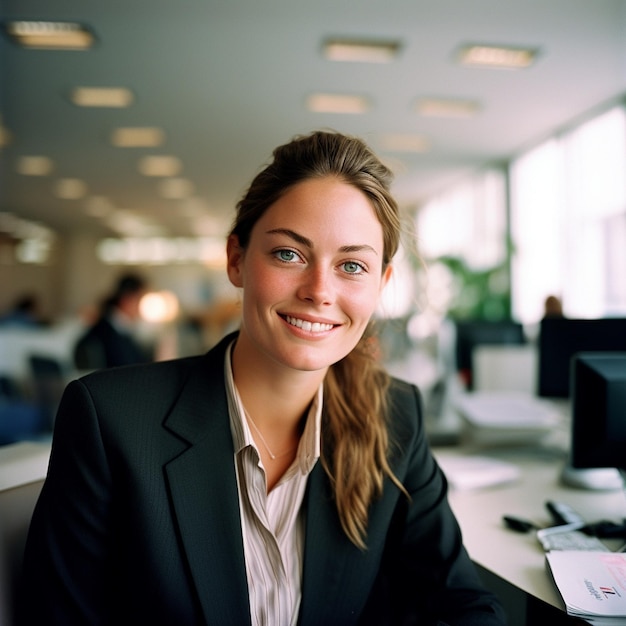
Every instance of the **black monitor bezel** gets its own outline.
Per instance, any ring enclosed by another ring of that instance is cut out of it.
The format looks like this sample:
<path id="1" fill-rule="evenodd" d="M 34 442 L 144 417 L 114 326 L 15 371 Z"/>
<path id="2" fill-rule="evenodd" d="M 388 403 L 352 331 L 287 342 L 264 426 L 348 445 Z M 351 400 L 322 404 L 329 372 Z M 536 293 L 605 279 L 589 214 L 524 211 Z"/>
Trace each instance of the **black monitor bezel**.
<path id="1" fill-rule="evenodd" d="M 617 468 L 626 471 L 626 352 L 583 352 L 575 354 L 572 358 L 570 371 L 572 391 L 571 405 L 572 409 L 570 464 L 575 468 Z"/>
<path id="2" fill-rule="evenodd" d="M 537 396 L 548 398 L 569 398 L 571 394 L 571 382 L 570 371 L 571 359 L 575 354 L 583 352 L 605 352 L 626 351 L 626 317 L 607 317 L 590 319 L 568 318 L 548 318 L 541 321 L 538 338 Z"/>

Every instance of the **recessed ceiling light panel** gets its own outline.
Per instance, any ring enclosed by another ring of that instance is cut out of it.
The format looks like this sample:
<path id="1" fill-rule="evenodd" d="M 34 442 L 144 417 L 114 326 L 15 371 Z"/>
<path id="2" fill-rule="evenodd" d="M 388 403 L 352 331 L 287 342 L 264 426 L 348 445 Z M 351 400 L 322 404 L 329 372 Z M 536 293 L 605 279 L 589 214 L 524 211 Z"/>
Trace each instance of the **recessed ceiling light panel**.
<path id="1" fill-rule="evenodd" d="M 386 41 L 366 40 L 339 38 L 333 38 L 325 41 L 323 45 L 323 55 L 329 60 L 343 62 L 386 63 L 395 59 L 400 49 L 400 43 L 396 41 Z"/>
<path id="2" fill-rule="evenodd" d="M 126 147 L 130 148 L 137 147 L 155 147 L 159 146 L 163 143 L 165 135 L 161 129 L 154 127 L 122 127 L 114 130 L 111 139 L 112 144 L 118 147 Z"/>
<path id="3" fill-rule="evenodd" d="M 146 176 L 165 177 L 174 176 L 180 172 L 182 168 L 182 163 L 178 157 L 161 155 L 151 155 L 142 158 L 139 162 L 139 172 Z"/>
<path id="4" fill-rule="evenodd" d="M 194 192 L 194 186 L 189 180 L 180 178 L 168 178 L 160 182 L 159 189 L 159 193 L 163 198 L 172 199 L 181 199 L 190 197 Z"/>
<path id="5" fill-rule="evenodd" d="M 122 108 L 130 106 L 133 101 L 133 95 L 130 89 L 114 87 L 76 87 L 71 94 L 71 100 L 76 106 L 91 107 L 103 107 Z"/>
<path id="6" fill-rule="evenodd" d="M 417 101 L 416 106 L 416 111 L 421 115 L 427 117 L 462 118 L 466 118 L 473 117 L 479 112 L 480 108 L 477 102 L 470 100 L 442 98 L 422 98 Z"/>
<path id="7" fill-rule="evenodd" d="M 369 108 L 369 103 L 367 99 L 362 96 L 352 95 L 319 93 L 310 95 L 307 101 L 307 108 L 311 111 L 319 113 L 361 114 L 366 112 Z"/>
<path id="8" fill-rule="evenodd" d="M 489 45 L 475 44 L 477 45 L 466 45 L 461 47 L 458 52 L 458 59 L 461 64 L 472 67 L 479 67 L 501 69 L 520 69 L 528 67 L 533 64 L 539 52 L 538 48 Z"/>
<path id="9" fill-rule="evenodd" d="M 8 21 L 3 24 L 3 28 L 7 36 L 20 46 L 33 49 L 84 50 L 89 49 L 95 43 L 94 33 L 84 25 L 73 22 L 36 21 L 19 20 L 21 21 Z"/>
<path id="10" fill-rule="evenodd" d="M 3 124 L 2 120 L 2 116 L 0 114 L 0 148 L 9 145 L 11 138 L 11 134 L 7 128 Z"/>
<path id="11" fill-rule="evenodd" d="M 16 170 L 19 174 L 31 176 L 45 176 L 51 173 L 54 164 L 50 158 L 43 156 L 22 156 L 17 160 Z"/>
<path id="12" fill-rule="evenodd" d="M 59 179 L 56 184 L 54 190 L 55 195 L 59 198 L 67 200 L 74 200 L 82 198 L 87 193 L 87 186 L 82 180 L 73 178 L 65 178 L 63 179 Z"/>
<path id="13" fill-rule="evenodd" d="M 387 134 L 382 136 L 380 140 L 381 147 L 384 151 L 395 152 L 405 152 L 422 153 L 427 152 L 430 148 L 430 143 L 423 135 L 406 133 L 400 133 L 396 134 Z"/>
<path id="14" fill-rule="evenodd" d="M 97 217 L 101 218 L 109 215 L 114 211 L 114 206 L 110 200 L 103 196 L 91 196 L 85 200 L 85 213 L 93 217 Z"/>

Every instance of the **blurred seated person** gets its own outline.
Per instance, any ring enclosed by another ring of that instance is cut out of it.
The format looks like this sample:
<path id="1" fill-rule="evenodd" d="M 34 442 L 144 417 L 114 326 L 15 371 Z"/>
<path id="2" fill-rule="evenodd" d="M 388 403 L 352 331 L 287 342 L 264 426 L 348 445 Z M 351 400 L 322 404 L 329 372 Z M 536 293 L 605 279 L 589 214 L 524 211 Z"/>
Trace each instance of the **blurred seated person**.
<path id="1" fill-rule="evenodd" d="M 39 305 L 37 297 L 32 294 L 24 294 L 17 299 L 12 307 L 4 314 L 0 318 L 0 327 L 10 326 L 12 327 L 35 328 L 41 327 L 43 323 L 39 316 Z"/>
<path id="2" fill-rule="evenodd" d="M 561 300 L 557 296 L 553 295 L 546 296 L 544 303 L 544 318 L 562 318 L 564 317 L 562 305 Z"/>
<path id="3" fill-rule="evenodd" d="M 126 274 L 119 279 L 113 292 L 104 302 L 96 320 L 78 340 L 74 349 L 74 364 L 78 370 L 91 370 L 152 361 L 154 356 L 134 337 L 136 323 L 140 318 L 139 303 L 146 291 L 146 281 L 136 274 Z"/>

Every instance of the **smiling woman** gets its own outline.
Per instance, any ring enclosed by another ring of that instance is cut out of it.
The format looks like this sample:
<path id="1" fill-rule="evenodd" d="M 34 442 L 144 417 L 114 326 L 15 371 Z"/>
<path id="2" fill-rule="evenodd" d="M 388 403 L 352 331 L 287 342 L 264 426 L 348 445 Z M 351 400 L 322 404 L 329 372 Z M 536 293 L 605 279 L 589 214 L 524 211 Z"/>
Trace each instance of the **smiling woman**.
<path id="1" fill-rule="evenodd" d="M 310 397 L 322 381 L 329 366 L 345 357 L 358 343 L 376 307 L 379 294 L 389 275 L 390 265 L 383 270 L 383 230 L 366 196 L 357 188 L 334 177 L 304 180 L 289 189 L 256 221 L 245 250 L 239 244 L 237 235 L 230 236 L 228 247 L 228 273 L 234 285 L 243 289 L 243 323 L 234 353 L 235 375 L 239 367 L 259 368 L 272 378 L 275 365 L 310 371 Z"/>
<path id="2" fill-rule="evenodd" d="M 505 623 L 499 601 L 482 586 L 462 543 L 460 529 L 447 501 L 447 483 L 427 444 L 418 389 L 388 376 L 378 360 L 370 322 L 390 273 L 401 234 L 397 206 L 389 190 L 391 174 L 361 140 L 336 133 L 314 132 L 275 149 L 273 161 L 253 181 L 239 204 L 227 245 L 227 274 L 242 296 L 241 327 L 205 355 L 96 372 L 69 384 L 59 410 L 49 471 L 31 525 L 26 551 L 21 623 L 112 623 L 122 615 L 130 621 L 158 625 L 211 623 L 261 626 L 326 625 L 434 624 L 496 626 Z"/>

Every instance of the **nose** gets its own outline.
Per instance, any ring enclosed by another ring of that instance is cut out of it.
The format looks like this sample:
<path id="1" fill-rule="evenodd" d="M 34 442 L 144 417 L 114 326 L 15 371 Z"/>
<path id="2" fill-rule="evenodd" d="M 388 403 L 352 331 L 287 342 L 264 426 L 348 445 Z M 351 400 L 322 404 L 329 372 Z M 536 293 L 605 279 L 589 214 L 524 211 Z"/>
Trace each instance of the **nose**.
<path id="1" fill-rule="evenodd" d="M 301 299 L 316 305 L 328 305 L 333 302 L 335 290 L 333 285 L 333 281 L 329 271 L 319 267 L 310 267 L 303 275 L 303 279 L 298 291 L 298 295 Z"/>

